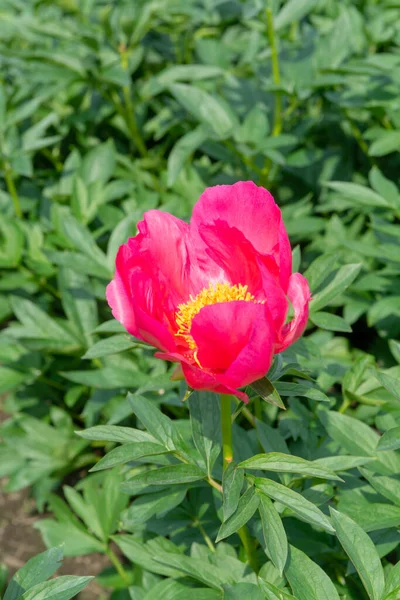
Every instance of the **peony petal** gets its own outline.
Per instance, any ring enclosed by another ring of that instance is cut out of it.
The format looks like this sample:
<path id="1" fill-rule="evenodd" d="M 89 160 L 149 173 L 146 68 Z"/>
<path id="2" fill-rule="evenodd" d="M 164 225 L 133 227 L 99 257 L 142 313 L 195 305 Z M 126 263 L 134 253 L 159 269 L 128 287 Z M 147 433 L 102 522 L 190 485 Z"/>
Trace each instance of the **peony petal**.
<path id="1" fill-rule="evenodd" d="M 292 254 L 291 247 L 290 243 L 283 220 L 281 220 L 279 231 L 279 260 L 278 260 L 280 268 L 280 283 L 285 293 L 288 291 L 289 280 L 292 273 Z"/>
<path id="2" fill-rule="evenodd" d="M 256 250 L 264 254 L 269 254 L 279 241 L 279 227 L 281 220 L 281 213 L 272 196 L 268 191 L 250 181 L 236 183 L 232 185 L 221 185 L 206 189 L 194 207 L 191 222 L 191 226 L 198 228 L 202 225 L 211 224 L 218 219 L 225 221 L 230 227 L 234 227 L 243 233 L 245 238 L 251 241 Z"/>
<path id="3" fill-rule="evenodd" d="M 266 307 L 262 304 L 244 300 L 219 303 L 203 307 L 193 320 L 191 328 L 191 334 L 197 346 L 197 359 L 203 369 L 222 372 L 229 368 L 243 349 L 247 346 L 255 328 L 261 320 L 265 319 Z"/>
<path id="4" fill-rule="evenodd" d="M 111 307 L 113 316 L 121 323 L 130 334 L 136 337 L 137 335 L 137 330 L 134 312 L 130 298 L 125 286 L 122 278 L 118 271 L 117 271 L 113 280 L 108 285 L 106 289 L 106 298 L 109 305 Z"/>
<path id="5" fill-rule="evenodd" d="M 249 291 L 253 294 L 262 293 L 262 280 L 257 259 L 258 255 L 254 248 L 241 231 L 236 228 L 229 225 L 224 221 L 218 219 L 212 224 L 200 225 L 198 231 L 207 248 L 206 252 L 213 262 L 221 267 L 221 273 L 218 281 L 229 283 L 233 285 L 237 284 L 248 285 Z M 265 299 L 262 294 L 261 299 Z"/>
<path id="6" fill-rule="evenodd" d="M 246 393 L 237 390 L 228 386 L 222 385 L 216 380 L 214 376 L 193 365 L 183 362 L 182 367 L 184 375 L 189 387 L 196 390 L 211 391 L 222 394 L 230 394 L 234 395 L 247 404 L 249 399 Z"/>
<path id="7" fill-rule="evenodd" d="M 311 296 L 308 281 L 299 273 L 295 273 L 291 275 L 289 282 L 288 297 L 292 304 L 294 311 L 294 318 L 283 327 L 279 341 L 276 346 L 275 352 L 281 352 L 298 339 L 302 334 L 307 324 L 309 312 L 309 303 Z"/>
<path id="8" fill-rule="evenodd" d="M 188 247 L 189 225 L 183 221 L 167 213 L 157 210 L 150 210 L 144 214 L 144 220 L 137 225 L 141 235 L 131 239 L 131 243 L 138 241 L 141 258 L 150 262 L 152 271 L 156 270 L 160 272 L 168 286 L 171 295 L 178 302 L 187 297 L 191 289 L 191 278 L 189 252 Z"/>
<path id="9" fill-rule="evenodd" d="M 247 344 L 238 355 L 223 375 L 216 375 L 219 382 L 223 385 L 235 388 L 247 385 L 263 377 L 268 371 L 272 363 L 274 347 L 276 342 L 274 327 L 268 311 L 267 305 L 255 305 L 264 308 L 264 314 L 259 313 L 258 317 L 254 320 L 251 334 Z"/>

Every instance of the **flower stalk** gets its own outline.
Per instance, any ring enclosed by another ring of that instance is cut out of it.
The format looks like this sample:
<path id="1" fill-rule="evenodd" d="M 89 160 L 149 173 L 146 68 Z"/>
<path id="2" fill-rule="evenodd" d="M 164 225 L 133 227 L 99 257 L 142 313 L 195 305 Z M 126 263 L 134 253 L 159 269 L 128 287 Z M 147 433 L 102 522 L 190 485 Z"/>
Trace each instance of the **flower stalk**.
<path id="1" fill-rule="evenodd" d="M 221 394 L 221 425 L 222 439 L 223 461 L 223 469 L 224 472 L 233 459 L 232 428 L 231 403 L 231 396 L 229 395 Z M 258 573 L 258 565 L 255 553 L 255 548 L 247 527 L 244 525 L 237 532 L 241 540 L 247 559 L 248 564 L 252 567 L 255 572 Z"/>

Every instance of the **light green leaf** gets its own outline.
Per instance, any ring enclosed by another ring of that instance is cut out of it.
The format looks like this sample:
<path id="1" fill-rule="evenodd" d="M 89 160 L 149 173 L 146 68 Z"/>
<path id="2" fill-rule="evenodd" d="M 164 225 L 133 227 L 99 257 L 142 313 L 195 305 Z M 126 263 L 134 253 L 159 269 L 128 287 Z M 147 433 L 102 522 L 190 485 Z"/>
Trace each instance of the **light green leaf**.
<path id="1" fill-rule="evenodd" d="M 314 7 L 317 3 L 318 0 L 288 0 L 283 6 L 274 20 L 274 27 L 277 31 L 289 25 L 295 21 L 298 21 L 305 17 Z"/>
<path id="2" fill-rule="evenodd" d="M 377 448 L 378 451 L 392 450 L 396 450 L 400 448 L 400 425 L 392 428 L 385 432 L 379 440 Z"/>
<path id="3" fill-rule="evenodd" d="M 37 584 L 42 582 L 51 577 L 60 566 L 63 558 L 63 546 L 58 546 L 47 550 L 32 558 L 14 574 L 4 595 L 3 600 L 16 600 L 21 597 L 23 593 Z"/>
<path id="4" fill-rule="evenodd" d="M 215 97 L 201 89 L 194 86 L 183 84 L 172 84 L 170 87 L 172 93 L 179 102 L 199 121 L 205 125 L 220 139 L 226 139 L 239 124 L 237 118 L 233 112 L 220 98 Z"/>
<path id="5" fill-rule="evenodd" d="M 352 329 L 348 323 L 340 316 L 325 312 L 320 311 L 312 314 L 310 318 L 311 322 L 322 329 L 333 331 L 346 332 L 351 332 Z"/>
<path id="6" fill-rule="evenodd" d="M 277 452 L 273 452 L 266 454 L 258 454 L 238 464 L 239 468 L 254 470 L 263 470 L 276 472 L 293 473 L 299 474 L 304 476 L 317 477 L 326 479 L 341 480 L 335 473 L 325 468 L 316 462 L 308 461 L 299 457 L 289 455 Z"/>
<path id="7" fill-rule="evenodd" d="M 89 359 L 98 358 L 126 351 L 127 350 L 135 348 L 136 344 L 128 334 L 117 334 L 97 342 L 92 346 L 89 349 L 82 357 L 82 359 Z"/>
<path id="8" fill-rule="evenodd" d="M 331 181 L 324 184 L 328 187 L 338 192 L 343 196 L 363 206 L 382 208 L 389 208 L 389 203 L 384 198 L 369 188 L 355 183 L 347 182 Z"/>
<path id="9" fill-rule="evenodd" d="M 190 131 L 180 138 L 173 147 L 169 155 L 167 168 L 168 174 L 167 184 L 169 187 L 173 186 L 181 171 L 185 164 L 189 159 L 193 152 L 198 149 L 209 136 L 209 134 L 204 126 L 200 125 L 192 131 Z"/>
<path id="10" fill-rule="evenodd" d="M 368 152 L 370 156 L 375 156 L 377 157 L 384 156 L 392 152 L 400 150 L 400 131 L 383 131 L 379 136 L 371 145 Z"/>
<path id="11" fill-rule="evenodd" d="M 75 431 L 76 434 L 85 439 L 91 440 L 123 443 L 142 442 L 156 442 L 156 439 L 147 432 L 129 427 L 125 427 L 112 425 L 99 425 L 80 431 Z"/>
<path id="12" fill-rule="evenodd" d="M 168 450 L 160 444 L 149 442 L 142 442 L 137 442 L 125 444 L 123 446 L 115 448 L 107 453 L 95 466 L 90 469 L 90 472 L 93 472 L 109 468 L 142 458 L 166 453 Z"/>
<path id="13" fill-rule="evenodd" d="M 188 483 L 204 479 L 206 475 L 199 467 L 189 464 L 176 464 L 178 465 L 167 466 L 141 473 L 133 477 L 129 481 L 129 485 L 174 485 L 184 483 Z"/>
<path id="14" fill-rule="evenodd" d="M 82 577 L 65 575 L 67 576 L 61 576 L 46 582 L 39 583 L 21 596 L 21 600 L 68 600 L 77 595 L 80 591 L 86 587 L 93 577 Z"/>

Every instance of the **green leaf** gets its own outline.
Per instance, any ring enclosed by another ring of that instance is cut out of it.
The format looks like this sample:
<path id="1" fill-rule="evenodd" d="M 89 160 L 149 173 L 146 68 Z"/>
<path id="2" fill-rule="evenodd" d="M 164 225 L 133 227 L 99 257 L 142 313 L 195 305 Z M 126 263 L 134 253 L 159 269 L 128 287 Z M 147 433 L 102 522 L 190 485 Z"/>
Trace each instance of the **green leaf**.
<path id="1" fill-rule="evenodd" d="M 266 600 L 299 600 L 287 592 L 281 590 L 281 589 L 259 577 L 258 579 L 259 585 L 261 589 L 265 595 Z"/>
<path id="2" fill-rule="evenodd" d="M 258 454 L 238 464 L 239 468 L 254 470 L 264 470 L 268 471 L 299 474 L 304 476 L 317 477 L 326 479 L 341 480 L 335 473 L 325 468 L 316 462 L 308 461 L 299 457 L 289 455 L 277 452 L 273 452 L 266 454 Z"/>
<path id="3" fill-rule="evenodd" d="M 115 535 L 111 538 L 119 547 L 127 558 L 133 563 L 151 572 L 169 577 L 182 577 L 184 573 L 179 567 L 174 568 L 157 561 L 153 552 L 141 542 L 132 535 Z M 182 558 L 182 555 L 178 553 L 178 558 Z"/>
<path id="4" fill-rule="evenodd" d="M 377 157 L 384 156 L 392 152 L 400 150 L 400 131 L 382 131 L 378 138 L 371 145 L 368 152 L 370 156 L 375 156 Z"/>
<path id="5" fill-rule="evenodd" d="M 90 440 L 125 443 L 140 442 L 156 442 L 155 438 L 148 433 L 147 432 L 129 427 L 125 427 L 112 425 L 99 425 L 80 431 L 74 432 L 81 437 Z"/>
<path id="6" fill-rule="evenodd" d="M 91 346 L 87 352 L 82 357 L 82 359 L 91 359 L 98 358 L 118 353 L 135 348 L 136 344 L 127 334 L 116 334 L 100 341 Z"/>
<path id="7" fill-rule="evenodd" d="M 258 507 L 259 503 L 259 498 L 255 493 L 255 489 L 251 486 L 240 498 L 236 511 L 220 526 L 216 540 L 218 542 L 238 531 L 241 527 L 245 525 L 254 514 Z"/>
<path id="8" fill-rule="evenodd" d="M 128 399 L 135 414 L 152 435 L 162 443 L 168 450 L 176 450 L 175 442 L 176 434 L 173 422 L 157 408 L 154 403 L 141 396 L 136 396 L 128 392 Z"/>
<path id="9" fill-rule="evenodd" d="M 64 213 L 60 224 L 64 235 L 71 242 L 74 247 L 85 255 L 95 263 L 97 267 L 104 277 L 107 280 L 111 278 L 112 272 L 108 269 L 106 256 L 97 245 L 90 232 L 87 228 L 70 214 Z"/>
<path id="10" fill-rule="evenodd" d="M 232 461 L 224 471 L 222 484 L 223 490 L 223 520 L 225 521 L 236 511 L 240 497 L 240 494 L 243 486 L 244 478 L 244 473 L 243 469 L 239 469 L 236 464 Z"/>
<path id="11" fill-rule="evenodd" d="M 321 410 L 318 414 L 320 419 L 331 438 L 341 444 L 342 447 L 350 453 L 359 456 L 374 456 L 376 453 L 376 449 L 379 438 L 378 434 L 364 423 L 350 416 L 341 414 L 337 412 Z"/>
<path id="12" fill-rule="evenodd" d="M 56 544 L 64 544 L 64 556 L 79 556 L 96 552 L 104 553 L 105 549 L 105 545 L 92 535 L 69 521 L 65 522 L 58 522 L 51 519 L 43 519 L 35 523 L 34 527 L 39 530 L 46 545 L 50 546 Z"/>
<path id="13" fill-rule="evenodd" d="M 239 582 L 233 586 L 224 588 L 224 600 L 264 600 L 264 597 L 259 587 L 253 583 Z"/>
<path id="14" fill-rule="evenodd" d="M 106 454 L 95 466 L 90 469 L 90 472 L 93 472 L 109 468 L 142 458 L 166 453 L 168 450 L 160 444 L 149 442 L 144 442 L 139 442 L 124 444 L 123 446 L 115 448 Z"/>
<path id="15" fill-rule="evenodd" d="M 261 500 L 258 508 L 261 516 L 263 533 L 265 546 L 265 551 L 267 555 L 282 575 L 286 563 L 288 551 L 288 544 L 285 530 L 278 512 L 270 498 L 258 490 L 257 494 Z"/>
<path id="16" fill-rule="evenodd" d="M 341 267 L 335 275 L 332 281 L 321 291 L 316 294 L 310 304 L 310 310 L 313 315 L 328 304 L 332 302 L 338 295 L 343 293 L 351 284 L 355 280 L 361 269 L 362 264 L 349 264 Z"/>
<path id="17" fill-rule="evenodd" d="M 189 557 L 184 555 L 179 555 L 175 553 L 158 553 L 154 560 L 162 564 L 181 570 L 185 575 L 203 583 L 204 584 L 215 589 L 221 589 L 223 584 L 233 583 L 233 576 L 223 570 L 213 565 L 207 563 L 203 560 Z"/>
<path id="18" fill-rule="evenodd" d="M 273 404 L 285 410 L 286 409 L 280 396 L 277 390 L 272 383 L 267 377 L 254 381 L 250 386 L 261 398 L 271 404 Z"/>
<path id="19" fill-rule="evenodd" d="M 337 537 L 356 569 L 367 592 L 371 600 L 381 600 L 384 590 L 385 582 L 383 570 L 379 556 L 373 543 L 369 536 L 351 519 L 347 516 L 331 508 L 331 516 L 336 532 Z"/>
<path id="20" fill-rule="evenodd" d="M 344 197 L 349 199 L 363 206 L 382 208 L 389 208 L 389 203 L 384 198 L 369 188 L 355 183 L 334 181 L 324 183 L 326 186 L 340 193 Z"/>
<path id="21" fill-rule="evenodd" d="M 16 600 L 22 596 L 27 590 L 51 577 L 60 566 L 63 558 L 63 546 L 58 546 L 47 550 L 32 558 L 14 574 L 4 595 L 3 600 Z"/>
<path id="22" fill-rule="evenodd" d="M 362 466 L 374 460 L 372 457 L 337 455 L 339 456 L 330 456 L 318 459 L 314 462 L 320 465 L 332 470 L 341 472 L 355 468 L 359 466 Z"/>
<path id="23" fill-rule="evenodd" d="M 374 374 L 378 380 L 391 395 L 395 398 L 400 401 L 400 379 L 396 379 L 382 372 L 383 371 L 376 370 Z"/>
<path id="24" fill-rule="evenodd" d="M 197 481 L 205 478 L 206 474 L 197 466 L 189 464 L 178 464 L 176 465 L 168 466 L 138 474 L 129 480 L 129 485 L 172 485 Z"/>
<path id="25" fill-rule="evenodd" d="M 219 395 L 211 392 L 198 392 L 194 391 L 190 396 L 189 403 L 191 427 L 194 444 L 204 459 L 206 464 L 208 474 L 210 475 L 214 464 L 220 453 L 221 449 L 221 419 L 220 400 Z"/>
<path id="26" fill-rule="evenodd" d="M 400 425 L 392 428 L 385 432 L 379 440 L 377 448 L 378 451 L 392 450 L 396 450 L 400 448 Z"/>
<path id="27" fill-rule="evenodd" d="M 312 314 L 310 318 L 311 322 L 322 329 L 333 331 L 346 332 L 351 332 L 352 329 L 348 323 L 340 316 L 325 312 L 320 311 Z"/>
<path id="28" fill-rule="evenodd" d="M 334 530 L 328 518 L 313 504 L 307 500 L 300 494 L 274 481 L 264 478 L 254 478 L 254 484 L 256 488 L 269 497 L 289 508 L 302 520 L 323 529 L 329 533 L 334 533 Z"/>
<path id="29" fill-rule="evenodd" d="M 359 470 L 362 475 L 371 485 L 376 491 L 384 497 L 390 500 L 394 504 L 400 506 L 400 480 L 386 476 L 378 475 L 372 472 L 367 469 L 359 468 Z"/>
<path id="30" fill-rule="evenodd" d="M 199 121 L 205 125 L 220 139 L 224 139 L 228 137 L 238 125 L 238 121 L 235 115 L 221 99 L 210 94 L 201 89 L 194 86 L 182 84 L 172 84 L 169 88 L 177 100 L 183 106 Z"/>
<path id="31" fill-rule="evenodd" d="M 209 136 L 209 134 L 204 126 L 200 125 L 192 131 L 190 131 L 181 137 L 173 147 L 169 155 L 167 168 L 168 172 L 167 184 L 169 187 L 173 186 L 181 171 L 185 164 L 189 159 L 193 152 L 198 149 Z"/>
<path id="32" fill-rule="evenodd" d="M 79 273 L 71 269 L 61 267 L 58 272 L 58 285 L 61 295 L 61 299 L 64 311 L 70 321 L 74 324 L 86 347 L 93 343 L 92 334 L 98 323 L 97 312 L 97 304 L 92 292 L 90 282 L 87 276 Z"/>
<path id="33" fill-rule="evenodd" d="M 114 172 L 116 159 L 116 151 L 112 139 L 106 142 L 97 146 L 87 153 L 83 160 L 80 171 L 83 181 L 87 184 L 98 181 L 106 183 Z"/>
<path id="34" fill-rule="evenodd" d="M 21 596 L 21 600 L 68 600 L 76 595 L 85 588 L 88 583 L 94 578 L 92 577 L 82 577 L 65 575 L 67 576 L 61 576 L 49 581 L 40 583 L 35 586 Z"/>
<path id="35" fill-rule="evenodd" d="M 27 299 L 15 296 L 11 296 L 11 304 L 15 315 L 26 329 L 26 334 L 21 337 L 35 338 L 49 340 L 53 340 L 62 344 L 60 347 L 68 345 L 75 346 L 79 341 L 62 324 L 51 317 L 33 302 Z"/>
<path id="36" fill-rule="evenodd" d="M 295 595 L 298 600 L 340 600 L 339 595 L 333 583 L 325 572 L 303 552 L 290 545 L 290 550 L 285 572 L 285 574 Z"/>
<path id="37" fill-rule="evenodd" d="M 307 15 L 314 7 L 317 3 L 318 0 L 288 0 L 283 6 L 276 17 L 274 19 L 274 27 L 277 31 L 287 26 L 296 21 L 299 21 Z"/>
<path id="38" fill-rule="evenodd" d="M 24 246 L 24 236 L 19 225 L 3 214 L 2 215 L 0 221 L 0 267 L 5 268 L 13 268 L 17 267 L 21 260 Z"/>

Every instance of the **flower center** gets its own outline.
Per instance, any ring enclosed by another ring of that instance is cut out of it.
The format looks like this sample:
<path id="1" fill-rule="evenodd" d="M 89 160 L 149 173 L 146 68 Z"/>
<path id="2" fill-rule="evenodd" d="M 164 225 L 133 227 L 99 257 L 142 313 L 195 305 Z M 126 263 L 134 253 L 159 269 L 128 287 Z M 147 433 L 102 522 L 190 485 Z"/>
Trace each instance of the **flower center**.
<path id="1" fill-rule="evenodd" d="M 254 302 L 258 302 L 252 294 L 248 290 L 248 286 L 239 284 L 232 285 L 225 283 L 219 283 L 215 284 L 210 284 L 208 288 L 203 288 L 194 299 L 191 294 L 189 301 L 183 304 L 178 304 L 178 310 L 176 314 L 176 322 L 179 329 L 175 335 L 184 338 L 190 349 L 197 351 L 196 343 L 190 333 L 193 319 L 200 311 L 204 306 L 233 301 L 241 300 Z M 198 363 L 196 356 L 195 351 L 195 359 Z"/>

